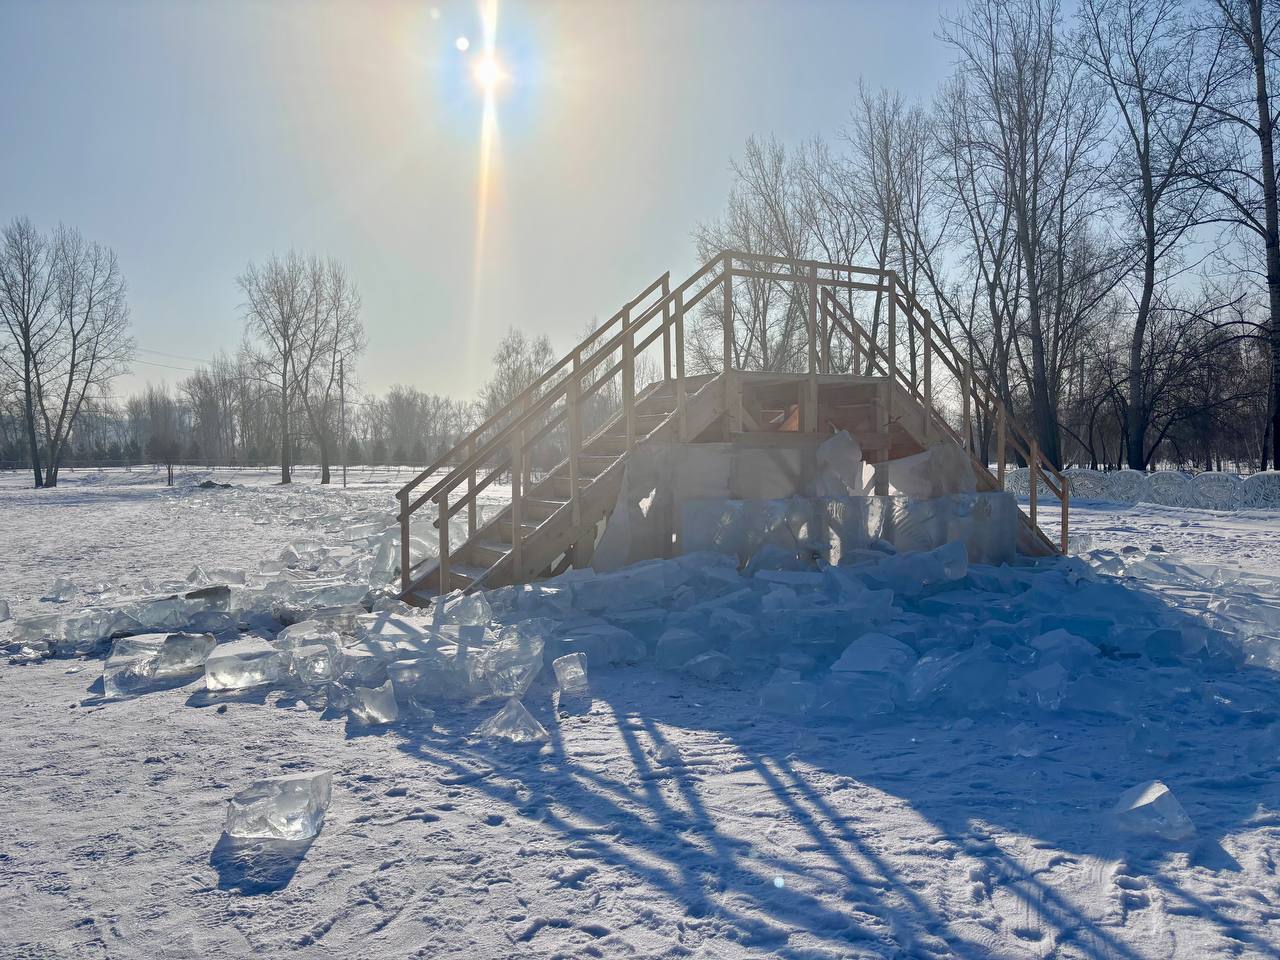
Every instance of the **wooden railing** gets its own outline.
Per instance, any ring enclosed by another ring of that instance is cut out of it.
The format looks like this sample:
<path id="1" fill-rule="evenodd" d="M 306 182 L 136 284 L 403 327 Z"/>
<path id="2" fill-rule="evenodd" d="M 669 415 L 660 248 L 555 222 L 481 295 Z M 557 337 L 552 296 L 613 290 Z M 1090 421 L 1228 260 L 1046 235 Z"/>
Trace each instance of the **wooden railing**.
<path id="1" fill-rule="evenodd" d="M 953 439 L 972 455 L 972 424 L 975 409 L 995 419 L 997 432 L 997 473 L 973 458 L 997 489 L 1004 489 L 1005 456 L 1009 446 L 1032 467 L 1030 517 L 1036 531 L 1038 479 L 1061 504 L 1063 551 L 1067 543 L 1068 484 L 988 386 L 975 380 L 965 358 L 893 271 L 727 251 L 707 262 L 673 290 L 665 273 L 536 381 L 396 494 L 400 502 L 402 591 L 408 595 L 426 576 L 414 578 L 410 554 L 411 517 L 428 503 L 436 504 L 439 583 L 448 584 L 451 551 L 449 519 L 466 509 L 468 540 L 478 531 L 478 497 L 506 472 L 512 476 L 509 510 L 511 562 L 519 569 L 525 500 L 531 475 L 531 455 L 536 445 L 563 426 L 568 437 L 567 454 L 555 469 L 567 469 L 572 517 L 578 522 L 582 451 L 590 439 L 584 436 L 582 406 L 611 383 L 621 380 L 619 408 L 610 428 L 620 431 L 627 452 L 639 441 L 636 404 L 656 383 L 637 387 L 638 360 L 661 341 L 661 383 L 672 383 L 679 440 L 688 440 L 685 317 L 718 290 L 723 333 L 720 370 L 730 431 L 743 429 L 742 395 L 736 358 L 734 281 L 740 279 L 791 284 L 805 315 L 805 401 L 801 430 L 817 432 L 819 376 L 837 372 L 832 346 L 838 333 L 853 351 L 855 372 L 862 361 L 912 396 L 924 411 L 924 430 Z M 885 322 L 869 334 L 838 295 L 871 293 L 887 307 Z M 950 374 L 960 388 L 961 430 L 955 429 L 944 415 L 935 386 L 935 373 Z M 433 474 L 451 464 L 449 471 L 416 497 L 415 492 Z M 888 419 L 894 417 L 892 388 L 888 393 Z M 907 352 L 898 347 L 904 335 L 911 345 Z"/>

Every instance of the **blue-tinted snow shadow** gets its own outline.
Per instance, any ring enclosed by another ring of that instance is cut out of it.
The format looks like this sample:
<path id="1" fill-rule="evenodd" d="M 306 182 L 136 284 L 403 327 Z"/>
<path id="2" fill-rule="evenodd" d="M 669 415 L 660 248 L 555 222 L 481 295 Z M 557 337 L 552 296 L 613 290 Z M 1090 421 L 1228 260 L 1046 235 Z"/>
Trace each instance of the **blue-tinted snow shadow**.
<path id="1" fill-rule="evenodd" d="M 579 764 L 563 746 L 579 716 L 556 723 L 544 706 L 550 698 L 543 679 L 525 701 L 551 731 L 554 756 L 540 759 L 527 747 L 476 746 L 500 776 L 475 775 L 474 764 L 455 750 L 408 737 L 400 748 L 441 767 L 521 815 L 563 833 L 566 841 L 664 891 L 693 917 L 713 913 L 727 923 L 744 946 L 786 954 L 787 929 L 808 930 L 847 944 L 881 942 L 889 929 L 899 949 L 934 936 L 958 956 L 988 956 L 989 943 L 917 894 L 907 863 L 883 850 L 873 817 L 853 818 L 830 786 L 832 779 L 881 791 L 905 801 L 944 856 L 948 846 L 978 861 L 1004 894 L 1017 898 L 1053 942 L 1124 960 L 1145 958 L 1144 946 L 1123 940 L 1105 910 L 1091 912 L 1061 892 L 1051 869 L 1034 866 L 1027 849 L 1056 849 L 1066 869 L 1081 854 L 1122 863 L 1127 873 L 1161 889 L 1168 903 L 1203 917 L 1226 938 L 1267 957 L 1280 957 L 1280 946 L 1228 916 L 1223 905 L 1183 889 L 1161 867 L 1171 855 L 1186 854 L 1197 867 L 1230 874 L 1241 867 L 1219 841 L 1249 821 L 1259 805 L 1280 808 L 1280 783 L 1274 773 L 1239 775 L 1239 758 L 1221 756 L 1222 737 L 1199 743 L 1196 735 L 1212 722 L 1245 739 L 1275 712 L 1213 713 L 1199 690 L 1178 701 L 1145 700 L 1139 715 L 1180 728 L 1182 720 L 1197 712 L 1171 759 L 1133 755 L 1126 744 L 1128 717 L 1023 710 L 1012 715 L 974 713 L 975 725 L 963 730 L 938 717 L 902 713 L 876 726 L 836 721 L 757 724 L 759 676 L 720 683 L 713 710 L 700 705 L 697 681 L 626 668 L 593 674 L 593 695 L 612 712 L 631 762 L 625 767 Z M 665 764 L 655 760 L 667 727 L 716 732 L 742 756 L 740 770 L 757 776 L 781 811 L 807 834 L 807 845 L 848 881 L 847 911 L 789 884 L 775 887 L 774 876 L 788 867 L 762 857 L 749 838 L 722 824 L 700 789 L 703 777 L 696 762 Z M 1167 782 L 1200 828 L 1198 838 L 1181 845 L 1116 832 L 1108 811 L 1123 790 L 1150 778 Z M 1102 591 L 1122 591 L 1130 620 L 1204 625 L 1170 607 L 1157 593 L 1135 582 L 1103 581 Z M 1244 683 L 1269 703 L 1280 704 L 1280 681 L 1267 671 L 1215 675 L 1206 663 L 1204 682 Z M 1005 733 L 1022 721 L 1044 726 L 1045 750 L 1036 758 L 1014 756 Z M 469 721 L 442 711 L 442 721 L 466 732 Z M 520 797 L 504 771 L 532 792 Z M 892 888 L 893 900 L 874 894 Z"/>
<path id="2" fill-rule="evenodd" d="M 224 832 L 210 856 L 210 864 L 217 872 L 219 877 L 218 888 L 248 896 L 255 896 L 277 892 L 288 886 L 308 852 L 313 840 L 290 841 L 280 840 L 250 840 L 233 838 Z"/>

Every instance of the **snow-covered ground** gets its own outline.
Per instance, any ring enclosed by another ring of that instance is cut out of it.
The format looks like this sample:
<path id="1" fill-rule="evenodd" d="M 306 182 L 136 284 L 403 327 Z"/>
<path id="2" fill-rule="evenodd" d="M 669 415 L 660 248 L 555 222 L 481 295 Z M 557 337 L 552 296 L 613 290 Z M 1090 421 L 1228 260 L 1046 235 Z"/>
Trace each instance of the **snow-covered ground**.
<path id="1" fill-rule="evenodd" d="M 916 709 L 866 720 L 804 719 L 760 709 L 763 675 L 745 669 L 710 682 L 644 665 L 591 669 L 591 711 L 557 715 L 549 669 L 536 679 L 523 702 L 551 733 L 546 747 L 499 744 L 471 736 L 500 703 L 439 707 L 434 725 L 412 715 L 389 727 L 365 728 L 324 707 L 324 694 L 263 688 L 211 697 L 199 682 L 109 703 L 100 695 L 100 657 L 0 667 L 0 957 L 740 957 L 1280 957 L 1280 673 L 1207 655 L 1202 662 L 1118 658 L 1086 669 L 1122 698 L 1106 712 L 1040 708 L 1010 697 L 993 707 Z M 194 566 L 256 569 L 300 537 L 340 543 L 338 518 L 391 517 L 395 479 L 368 475 L 348 489 L 271 486 L 271 476 L 236 476 L 237 489 L 163 488 L 156 477 L 81 474 L 56 491 L 26 491 L 22 475 L 0 475 L 0 594 L 20 617 L 77 607 L 39 599 L 60 576 L 89 588 L 185 578 Z M 1082 504 L 1073 511 L 1073 533 L 1091 535 L 1093 548 L 1163 547 L 1164 556 L 1280 574 L 1280 516 Z M 1122 596 L 1132 620 L 1218 625 L 1263 606 L 1271 581 L 1171 573 L 1138 564 L 1143 581 L 1045 572 L 1037 617 L 1089 621 Z M 221 834 L 228 797 L 259 777 L 320 768 L 333 770 L 333 799 L 323 830 L 310 844 L 234 843 Z M 1169 785 L 1198 831 L 1176 843 L 1118 830 L 1109 813 L 1123 791 L 1153 778 Z M 905 635 L 927 649 L 927 634 L 980 632 L 969 607 L 948 615 L 935 602 Z M 997 597 L 980 570 L 938 597 Z"/>

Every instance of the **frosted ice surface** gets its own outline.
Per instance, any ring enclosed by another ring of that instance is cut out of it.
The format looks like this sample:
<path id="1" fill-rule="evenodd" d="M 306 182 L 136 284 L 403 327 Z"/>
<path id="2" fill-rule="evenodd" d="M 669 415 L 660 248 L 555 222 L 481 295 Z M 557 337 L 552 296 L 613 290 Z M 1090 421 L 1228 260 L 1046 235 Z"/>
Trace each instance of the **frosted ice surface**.
<path id="1" fill-rule="evenodd" d="M 675 628 L 666 630 L 658 639 L 655 654 L 655 661 L 658 666 L 665 669 L 678 669 L 693 658 L 711 649 L 714 645 L 712 637 L 683 628 Z"/>
<path id="2" fill-rule="evenodd" d="M 61 616 L 54 614 L 50 614 L 18 619 L 13 622 L 12 639 L 17 643 L 36 643 L 43 642 L 52 644 L 61 638 L 63 634 L 63 622 Z"/>
<path id="3" fill-rule="evenodd" d="M 8 602 L 4 599 L 0 599 L 0 621 L 8 620 L 10 616 L 10 607 Z"/>
<path id="4" fill-rule="evenodd" d="M 703 680 L 710 681 L 717 679 L 723 674 L 732 670 L 734 666 L 733 660 L 725 654 L 717 651 L 708 651 L 693 658 L 683 665 L 685 671 Z"/>
<path id="5" fill-rule="evenodd" d="M 233 837 L 247 839 L 308 840 L 317 835 L 323 824 L 326 810 L 330 802 L 332 774 L 326 770 L 315 773 L 284 776 L 258 781 L 235 795 L 228 804 L 225 832 Z"/>
<path id="6" fill-rule="evenodd" d="M 551 648 L 553 655 L 559 656 L 580 652 L 586 654 L 589 662 L 597 666 L 608 664 L 640 662 L 648 654 L 644 644 L 628 631 L 605 623 L 599 623 L 568 628 L 555 642 Z"/>
<path id="7" fill-rule="evenodd" d="M 337 678 L 342 672 L 342 654 L 333 646 L 320 643 L 292 647 L 287 651 L 288 673 L 297 681 L 307 685 L 323 684 Z"/>
<path id="8" fill-rule="evenodd" d="M 926 499 L 961 493 L 972 493 L 976 491 L 976 482 L 969 458 L 963 449 L 953 443 L 942 443 L 916 455 L 884 462 L 876 466 L 877 479 L 883 475 L 893 490 L 909 498 Z"/>
<path id="9" fill-rule="evenodd" d="M 518 699 L 512 698 L 500 711 L 477 728 L 476 734 L 485 737 L 504 740 L 519 744 L 545 741 L 549 739 L 549 734 L 537 719 L 532 716 Z"/>
<path id="10" fill-rule="evenodd" d="M 818 715 L 830 718 L 864 720 L 893 713 L 898 708 L 901 697 L 901 685 L 896 678 L 883 674 L 859 672 L 832 672 L 822 683 L 815 702 L 815 711 Z"/>
<path id="11" fill-rule="evenodd" d="M 853 672 L 877 672 L 901 674 L 914 665 L 917 659 L 915 651 L 904 643 L 884 633 L 866 633 L 850 643 L 831 667 L 832 673 Z"/>
<path id="12" fill-rule="evenodd" d="M 282 649 L 323 644 L 337 647 L 342 645 L 341 635 L 329 624 L 312 619 L 292 624 L 281 631 L 275 638 L 274 645 L 278 648 Z"/>
<path id="13" fill-rule="evenodd" d="M 1058 663 L 1068 667 L 1081 667 L 1096 659 L 1099 652 L 1095 645 L 1063 629 L 1056 629 L 1040 635 L 1030 640 L 1030 646 L 1038 652 L 1040 663 Z"/>
<path id="14" fill-rule="evenodd" d="M 815 482 L 815 492 L 818 497 L 844 497 L 859 496 L 867 492 L 863 480 L 862 450 L 857 441 L 846 431 L 841 430 L 819 445 L 816 452 L 817 462 L 817 476 Z"/>
<path id="15" fill-rule="evenodd" d="M 371 725 L 380 725 L 395 722 L 400 715 L 392 682 L 389 680 L 379 687 L 349 687 L 344 690 L 346 706 L 353 717 L 360 722 Z"/>
<path id="16" fill-rule="evenodd" d="M 1133 711 L 1129 691 L 1123 686 L 1115 681 L 1091 675 L 1084 675 L 1068 685 L 1063 701 L 1063 706 L 1075 710 L 1119 716 L 1130 716 Z"/>
<path id="17" fill-rule="evenodd" d="M 482 591 L 466 594 L 456 591 L 436 600 L 432 605 L 431 612 L 433 621 L 438 624 L 451 624 L 480 625 L 487 624 L 492 620 L 493 612 L 487 599 Z"/>
<path id="18" fill-rule="evenodd" d="M 1172 841 L 1186 840 L 1194 836 L 1196 829 L 1181 805 L 1166 785 L 1159 781 L 1153 780 L 1134 786 L 1122 794 L 1112 811 L 1113 818 L 1121 829 L 1133 833 L 1157 837 Z"/>
<path id="19" fill-rule="evenodd" d="M 248 688 L 278 681 L 284 671 L 283 655 L 265 641 L 247 638 L 218 646 L 205 662 L 205 680 L 207 689 L 213 691 Z"/>
<path id="20" fill-rule="evenodd" d="M 1172 729 L 1167 724 L 1155 721 L 1138 719 L 1130 723 L 1127 729 L 1127 742 L 1131 751 L 1137 755 L 1167 759 L 1177 751 Z"/>
<path id="21" fill-rule="evenodd" d="M 79 587 L 73 582 L 67 578 L 59 577 L 53 584 L 46 595 L 46 599 L 60 600 L 64 601 L 72 599 L 80 593 Z"/>
<path id="22" fill-rule="evenodd" d="M 800 679 L 800 674 L 795 671 L 779 668 L 761 690 L 761 707 L 771 711 L 796 716 L 806 713 L 813 705 L 818 695 L 818 685 Z"/>
<path id="23" fill-rule="evenodd" d="M 1069 679 L 1069 671 L 1059 662 L 1053 662 L 1022 675 L 1017 681 L 1017 685 L 1025 694 L 1030 702 L 1044 710 L 1057 710 L 1061 705 L 1066 692 L 1066 685 Z"/>
<path id="24" fill-rule="evenodd" d="M 1010 752 L 1014 756 L 1028 758 L 1039 756 L 1043 749 L 1039 732 L 1029 724 L 1019 723 L 1007 732 L 1006 738 Z"/>
<path id="25" fill-rule="evenodd" d="M 580 695 L 588 693 L 589 687 L 587 668 L 587 657 L 581 653 L 573 653 L 555 659 L 552 664 L 555 674 L 558 688 L 562 694 L 573 695 Z"/>

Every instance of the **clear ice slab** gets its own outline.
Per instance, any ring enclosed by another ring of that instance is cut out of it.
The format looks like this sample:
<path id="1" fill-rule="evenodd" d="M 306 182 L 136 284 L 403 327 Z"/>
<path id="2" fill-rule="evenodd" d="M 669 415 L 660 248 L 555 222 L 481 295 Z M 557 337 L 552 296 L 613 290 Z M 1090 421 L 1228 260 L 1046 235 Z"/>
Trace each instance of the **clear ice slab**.
<path id="1" fill-rule="evenodd" d="M 326 770 L 315 773 L 276 777 L 258 781 L 235 795 L 228 805 L 225 830 L 231 837 L 247 839 L 307 840 L 316 836 L 322 827 L 326 810 L 330 802 L 332 774 Z"/>
<path id="2" fill-rule="evenodd" d="M 1183 808 L 1166 785 L 1159 781 L 1153 780 L 1134 786 L 1122 794 L 1112 811 L 1112 817 L 1120 828 L 1128 832 L 1174 841 L 1186 840 L 1195 835 L 1196 829 Z"/>
<path id="3" fill-rule="evenodd" d="M 283 655 L 265 641 L 247 638 L 220 645 L 213 652 L 205 662 L 205 682 L 207 690 L 214 691 L 250 688 L 279 681 L 284 673 Z"/>
<path id="4" fill-rule="evenodd" d="M 555 674 L 558 688 L 562 695 L 580 696 L 589 693 L 589 687 L 586 655 L 582 653 L 573 653 L 557 658 L 552 664 Z"/>
<path id="5" fill-rule="evenodd" d="M 475 732 L 478 736 L 509 741 L 516 744 L 525 744 L 549 740 L 549 734 L 539 721 L 531 715 L 518 699 L 512 698 L 499 712 L 479 726 Z"/>

